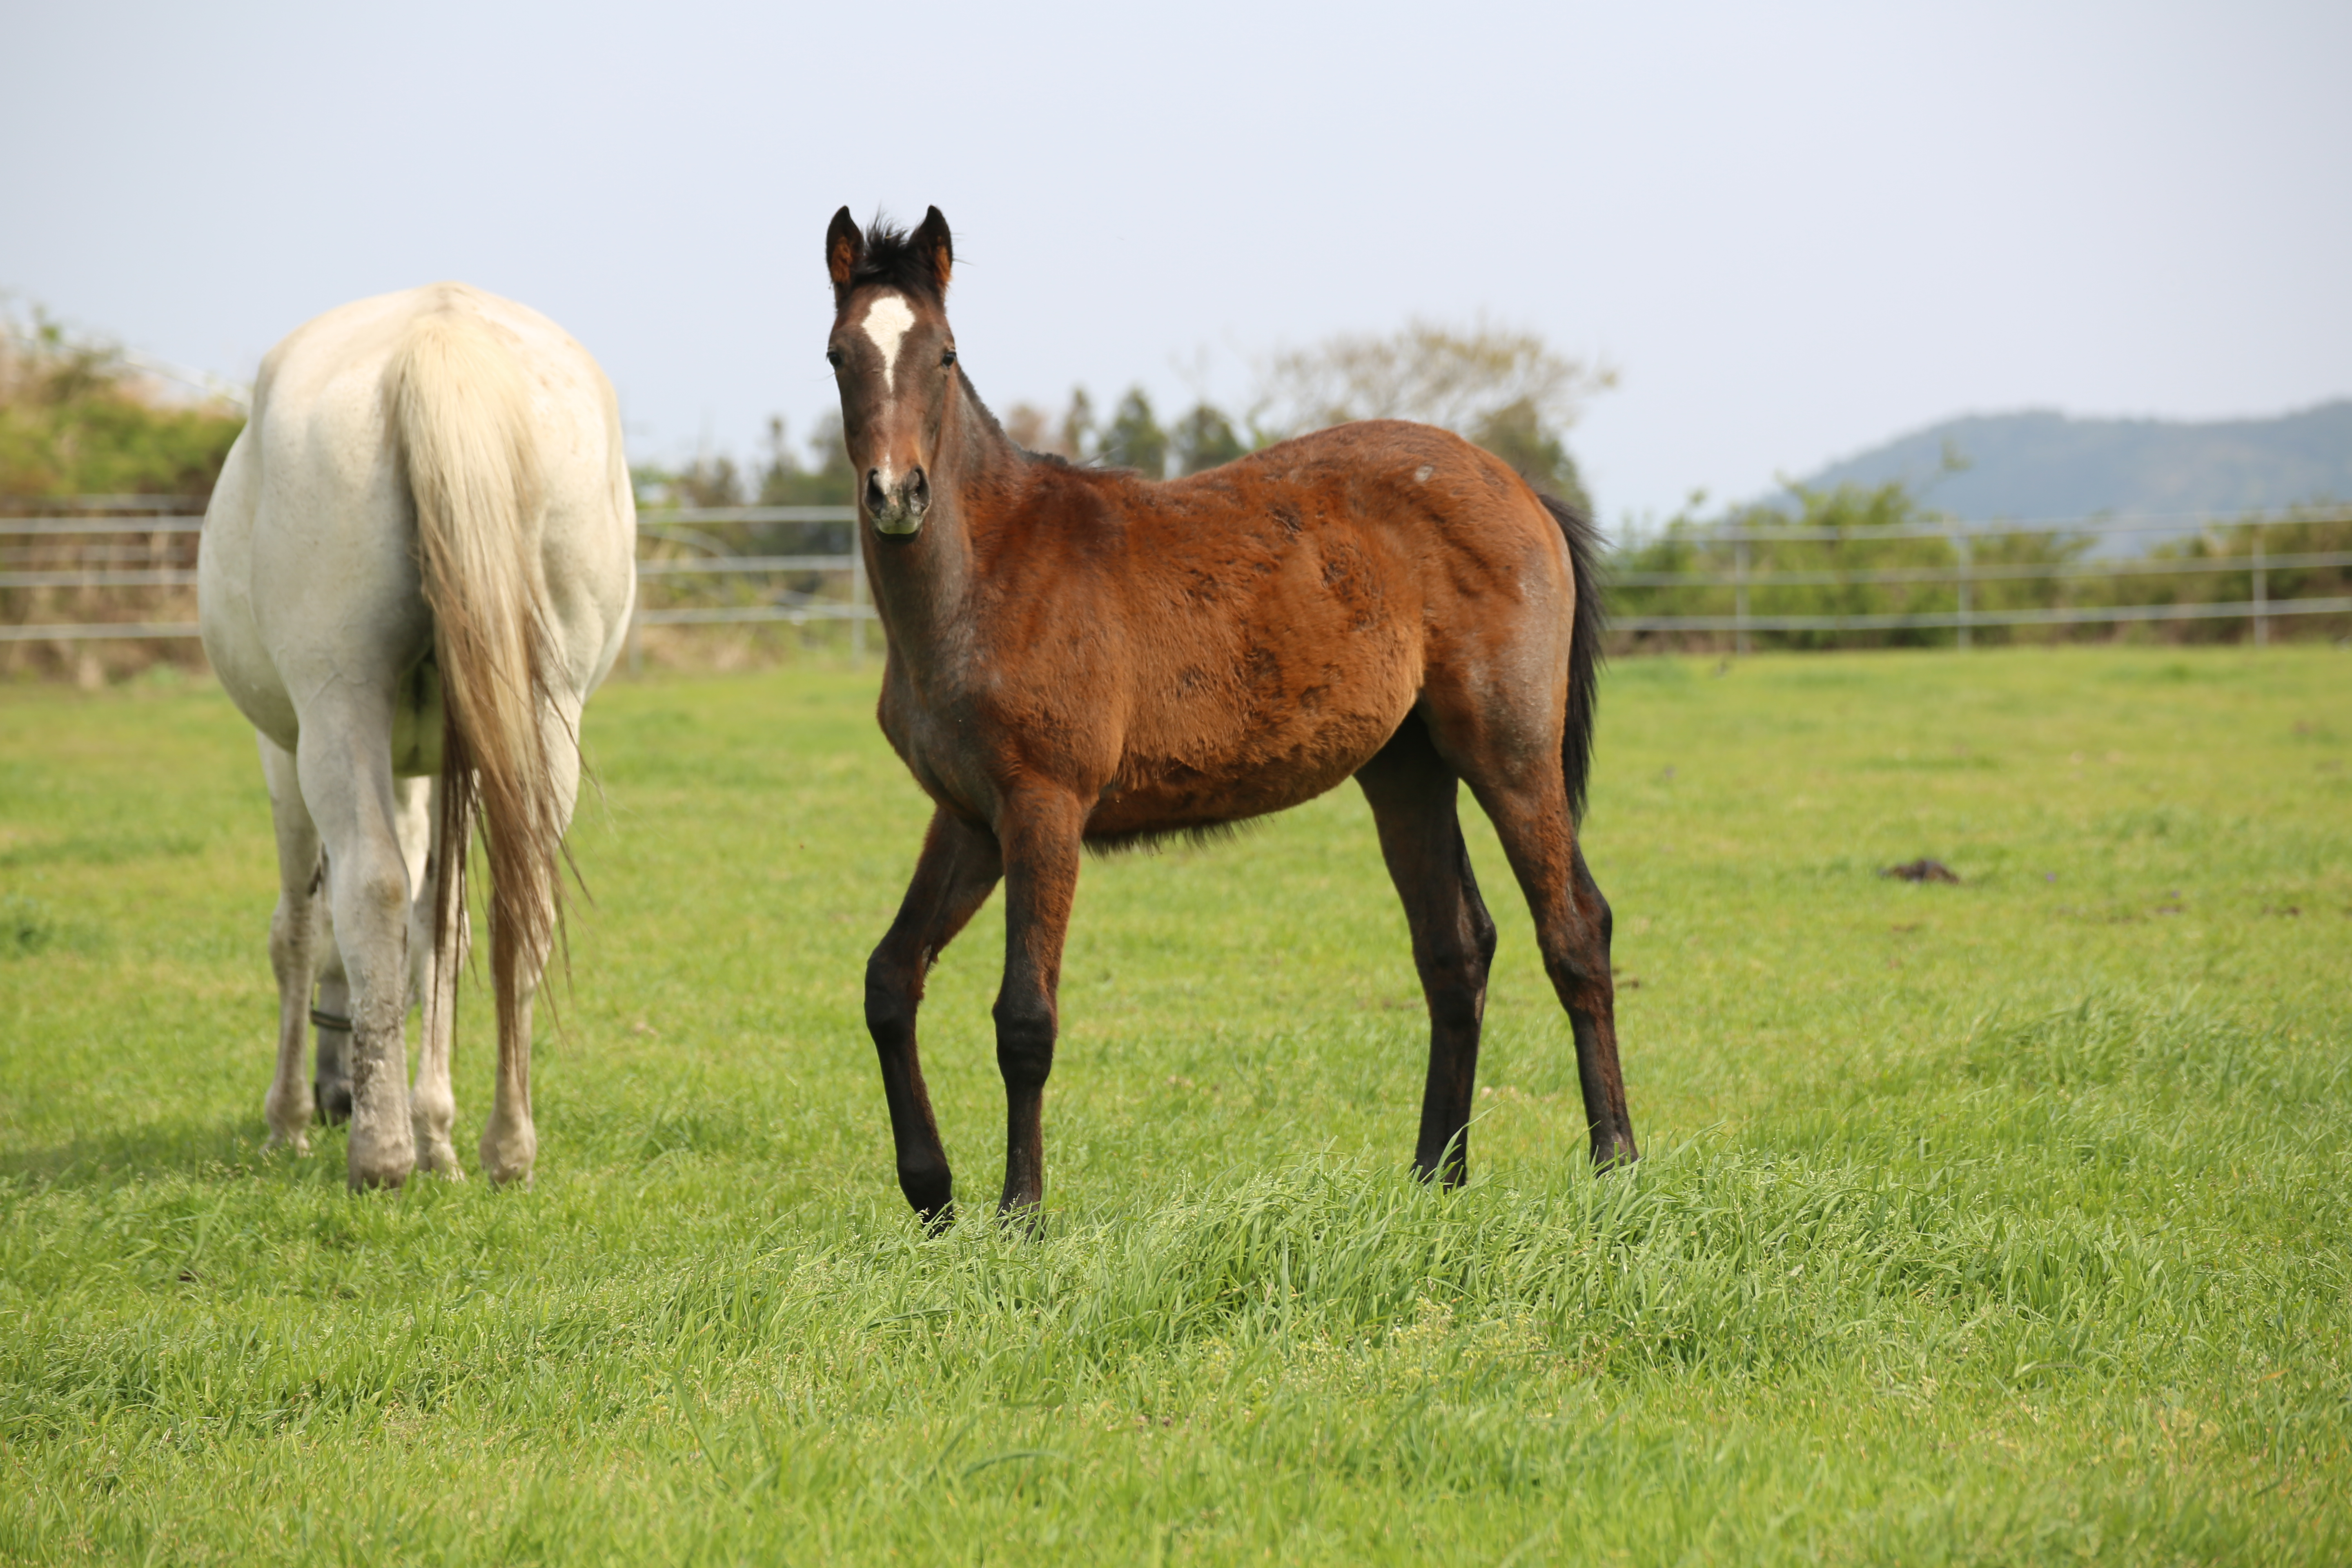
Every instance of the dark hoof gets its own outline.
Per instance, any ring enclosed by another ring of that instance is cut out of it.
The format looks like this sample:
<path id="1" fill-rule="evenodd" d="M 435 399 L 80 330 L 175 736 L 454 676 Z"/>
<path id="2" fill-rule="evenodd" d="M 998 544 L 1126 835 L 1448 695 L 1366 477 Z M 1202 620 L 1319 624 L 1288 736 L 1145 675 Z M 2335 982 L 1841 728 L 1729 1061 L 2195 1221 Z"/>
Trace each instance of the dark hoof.
<path id="1" fill-rule="evenodd" d="M 1630 1138 L 1606 1143 L 1597 1142 L 1592 1147 L 1591 1156 L 1597 1174 L 1606 1174 L 1615 1171 L 1628 1169 L 1642 1158 L 1637 1148 Z"/>
<path id="2" fill-rule="evenodd" d="M 944 1166 L 923 1166 L 912 1171 L 902 1168 L 898 1174 L 901 1192 L 929 1233 L 937 1234 L 953 1224 L 952 1177 Z"/>
<path id="3" fill-rule="evenodd" d="M 352 1098 L 348 1082 L 340 1082 L 331 1088 L 320 1082 L 314 1081 L 314 1100 L 322 1120 L 330 1124 L 339 1124 L 348 1121 L 352 1111 Z"/>
<path id="4" fill-rule="evenodd" d="M 1018 1239 L 1032 1240 L 1039 1238 L 1043 1234 L 1044 1226 L 1041 1203 L 1031 1202 L 1016 1204 L 1001 1204 L 997 1215 L 997 1223 L 1009 1235 Z"/>

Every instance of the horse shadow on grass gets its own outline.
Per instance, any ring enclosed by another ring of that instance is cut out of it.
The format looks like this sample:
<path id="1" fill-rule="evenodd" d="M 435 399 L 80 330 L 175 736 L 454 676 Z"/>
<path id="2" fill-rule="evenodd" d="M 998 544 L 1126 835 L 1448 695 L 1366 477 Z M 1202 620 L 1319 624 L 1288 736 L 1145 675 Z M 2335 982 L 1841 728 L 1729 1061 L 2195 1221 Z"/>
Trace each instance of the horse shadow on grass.
<path id="1" fill-rule="evenodd" d="M 0 1150 L 0 1181 L 26 1182 L 51 1188 L 110 1187 L 168 1173 L 197 1179 L 247 1179 L 275 1171 L 299 1176 L 308 1173 L 341 1184 L 344 1174 L 340 1132 L 313 1128 L 311 1154 L 303 1157 L 265 1149 L 257 1117 L 183 1117 L 110 1130 L 37 1148 Z"/>

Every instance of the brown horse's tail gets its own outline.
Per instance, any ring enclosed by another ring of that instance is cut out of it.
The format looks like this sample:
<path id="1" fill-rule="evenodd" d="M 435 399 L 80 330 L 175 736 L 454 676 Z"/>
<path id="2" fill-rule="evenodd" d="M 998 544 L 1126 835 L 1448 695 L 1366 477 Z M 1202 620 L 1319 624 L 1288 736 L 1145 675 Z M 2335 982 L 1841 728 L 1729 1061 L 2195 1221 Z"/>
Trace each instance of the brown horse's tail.
<path id="1" fill-rule="evenodd" d="M 1599 560 L 1602 540 L 1590 518 L 1564 502 L 1547 495 L 1539 497 L 1562 531 L 1571 562 L 1575 597 L 1571 634 L 1570 681 L 1562 751 L 1563 766 L 1570 813 L 1580 822 L 1584 810 L 1592 752 L 1599 668 L 1601 661 L 1605 613 Z"/>
<path id="2" fill-rule="evenodd" d="M 454 977 L 471 830 L 479 822 L 491 883 L 492 974 L 502 1042 L 520 1026 L 522 965 L 547 958 L 561 924 L 563 808 L 549 749 L 555 646 L 541 556 L 544 490 L 525 374 L 514 353 L 487 321 L 454 303 L 417 318 L 398 352 L 392 374 L 394 425 L 415 503 L 423 593 L 432 611 L 445 716 L 440 787 L 443 869 L 435 922 L 435 949 Z"/>

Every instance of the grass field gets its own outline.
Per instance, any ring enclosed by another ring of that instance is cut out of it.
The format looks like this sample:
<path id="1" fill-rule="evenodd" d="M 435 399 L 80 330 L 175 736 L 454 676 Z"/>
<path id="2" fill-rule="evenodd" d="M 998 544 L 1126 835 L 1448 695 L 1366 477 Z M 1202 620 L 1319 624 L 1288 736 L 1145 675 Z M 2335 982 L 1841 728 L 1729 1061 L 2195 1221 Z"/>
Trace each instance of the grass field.
<path id="1" fill-rule="evenodd" d="M 274 886 L 266 803 L 247 731 L 211 687 L 0 690 L 0 1560 L 53 1562 L 2345 1563 L 2352 1539 L 2352 653 L 2302 647 L 1629 660 L 1607 679 L 1589 853 L 1618 911 L 1621 1026 L 1643 1165 L 1601 1182 L 1586 1169 L 1570 1048 L 1490 835 L 1472 841 L 1502 931 L 1467 1189 L 1439 1194 L 1406 1179 L 1426 1034 L 1403 928 L 1352 788 L 1220 847 L 1088 863 L 1066 970 L 1063 1047 L 1049 1099 L 1047 1234 L 1021 1243 L 976 1223 L 927 1241 L 901 1205 L 860 1003 L 863 958 L 895 908 L 926 809 L 873 728 L 869 677 L 807 671 L 614 685 L 588 716 L 603 796 L 583 810 L 571 996 L 538 1051 L 539 1178 L 530 1192 L 422 1181 L 398 1194 L 349 1195 L 336 1132 L 308 1160 L 258 1153 L 274 1005 L 265 940 Z M 1003 931 L 992 906 L 938 970 L 926 1012 L 926 1064 L 965 1197 L 994 1194 L 1003 1115 L 988 1017 Z M 488 1005 L 477 988 L 461 1037 L 459 1147 L 469 1152 L 488 1102 Z M 1929 854 L 1964 882 L 1910 887 L 1873 870 Z"/>

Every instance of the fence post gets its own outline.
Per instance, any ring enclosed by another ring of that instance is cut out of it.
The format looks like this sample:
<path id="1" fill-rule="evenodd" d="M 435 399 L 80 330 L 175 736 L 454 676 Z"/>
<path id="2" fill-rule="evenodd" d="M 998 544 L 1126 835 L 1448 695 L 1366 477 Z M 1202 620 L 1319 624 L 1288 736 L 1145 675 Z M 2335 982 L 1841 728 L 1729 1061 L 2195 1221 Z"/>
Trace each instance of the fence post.
<path id="1" fill-rule="evenodd" d="M 2268 638 L 2266 550 L 2263 529 L 2257 523 L 2252 530 L 2252 595 L 2254 606 L 2253 639 L 2256 647 L 2266 646 Z"/>
<path id="2" fill-rule="evenodd" d="M 1748 576 L 1749 565 L 1749 542 L 1744 531 L 1737 538 L 1735 545 L 1735 651 L 1745 656 L 1750 651 L 1748 623 L 1749 615 Z"/>
<path id="3" fill-rule="evenodd" d="M 1958 564 L 1957 584 L 1958 617 L 1956 631 L 1956 644 L 1958 648 L 1967 649 L 1971 646 L 1971 626 L 1969 617 L 1973 615 L 1972 545 L 1970 533 L 1964 527 L 1954 534 Z"/>

